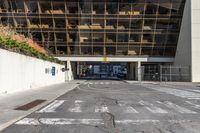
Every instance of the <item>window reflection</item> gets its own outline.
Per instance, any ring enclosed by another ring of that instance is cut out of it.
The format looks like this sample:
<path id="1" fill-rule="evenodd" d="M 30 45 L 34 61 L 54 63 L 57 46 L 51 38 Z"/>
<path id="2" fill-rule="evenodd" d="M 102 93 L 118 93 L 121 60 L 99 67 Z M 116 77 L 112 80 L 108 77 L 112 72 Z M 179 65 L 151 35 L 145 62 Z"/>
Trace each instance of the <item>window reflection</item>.
<path id="1" fill-rule="evenodd" d="M 61 0 L 57 1 L 51 0 L 36 1 L 30 0 L 9 0 L 0 2 L 0 23 L 6 25 L 8 24 L 13 26 L 18 33 L 23 33 L 47 48 L 54 54 L 64 56 L 72 56 L 76 55 L 87 56 L 98 56 L 102 55 L 113 56 L 136 56 L 140 55 L 159 56 L 174 56 L 175 54 L 178 40 L 182 17 L 184 8 L 185 0 L 108 0 Z"/>

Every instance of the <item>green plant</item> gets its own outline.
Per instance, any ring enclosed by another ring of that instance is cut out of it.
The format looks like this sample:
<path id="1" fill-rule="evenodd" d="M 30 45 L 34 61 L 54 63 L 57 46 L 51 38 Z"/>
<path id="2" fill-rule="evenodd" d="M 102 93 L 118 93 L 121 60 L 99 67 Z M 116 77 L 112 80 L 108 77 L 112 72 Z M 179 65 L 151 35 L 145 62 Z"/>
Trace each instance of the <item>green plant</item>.
<path id="1" fill-rule="evenodd" d="M 63 64 L 62 62 L 57 59 L 53 58 L 55 57 L 50 56 L 38 51 L 25 42 L 18 42 L 18 41 L 13 39 L 9 37 L 5 38 L 0 36 L 0 48 L 6 49 L 10 51 L 17 52 L 21 53 L 22 54 L 34 57 L 48 61 L 57 63 L 62 64 Z"/>

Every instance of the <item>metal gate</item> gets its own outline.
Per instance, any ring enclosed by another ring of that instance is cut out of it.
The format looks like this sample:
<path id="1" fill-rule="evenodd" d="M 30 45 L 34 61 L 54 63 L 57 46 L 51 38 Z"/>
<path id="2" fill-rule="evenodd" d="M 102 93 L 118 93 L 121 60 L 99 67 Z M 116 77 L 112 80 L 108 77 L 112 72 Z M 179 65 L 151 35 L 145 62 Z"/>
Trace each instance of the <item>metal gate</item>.
<path id="1" fill-rule="evenodd" d="M 140 68 L 141 72 L 141 79 L 144 81 L 166 81 L 166 82 L 168 81 L 187 82 L 191 81 L 190 71 L 190 67 L 180 66 L 170 66 L 154 65 L 151 65 L 147 66 L 143 66 Z"/>

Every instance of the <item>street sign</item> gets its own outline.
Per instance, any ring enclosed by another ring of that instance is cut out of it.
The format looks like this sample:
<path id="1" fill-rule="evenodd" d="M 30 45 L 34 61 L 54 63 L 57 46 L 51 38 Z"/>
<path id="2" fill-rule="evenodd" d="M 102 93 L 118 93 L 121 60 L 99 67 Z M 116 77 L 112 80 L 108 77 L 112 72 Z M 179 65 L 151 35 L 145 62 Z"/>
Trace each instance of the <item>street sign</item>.
<path id="1" fill-rule="evenodd" d="M 56 68 L 54 67 L 52 67 L 52 76 L 55 76 L 56 72 Z"/>

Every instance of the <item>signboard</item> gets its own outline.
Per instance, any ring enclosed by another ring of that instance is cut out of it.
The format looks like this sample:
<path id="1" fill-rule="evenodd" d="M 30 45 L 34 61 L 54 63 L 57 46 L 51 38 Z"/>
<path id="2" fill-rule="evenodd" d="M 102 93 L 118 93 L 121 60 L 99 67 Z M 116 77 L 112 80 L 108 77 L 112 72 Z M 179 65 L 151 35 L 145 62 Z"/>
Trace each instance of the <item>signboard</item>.
<path id="1" fill-rule="evenodd" d="M 52 76 L 55 76 L 56 72 L 56 68 L 54 67 L 52 67 Z"/>
<path id="2" fill-rule="evenodd" d="M 108 57 L 103 57 L 102 60 L 103 63 L 108 63 L 109 61 L 108 62 Z"/>

